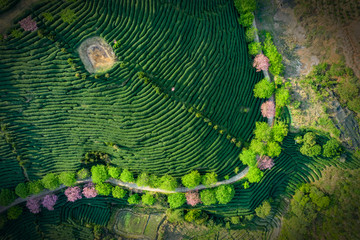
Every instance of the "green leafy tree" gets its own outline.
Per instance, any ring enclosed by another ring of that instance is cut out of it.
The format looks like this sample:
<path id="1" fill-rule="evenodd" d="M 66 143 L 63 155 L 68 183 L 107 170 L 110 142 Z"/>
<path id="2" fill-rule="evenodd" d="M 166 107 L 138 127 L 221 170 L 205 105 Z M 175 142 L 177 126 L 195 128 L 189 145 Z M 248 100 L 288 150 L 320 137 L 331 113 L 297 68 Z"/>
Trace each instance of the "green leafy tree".
<path id="1" fill-rule="evenodd" d="M 186 213 L 185 218 L 184 216 L 185 221 L 189 222 L 193 222 L 201 217 L 201 210 L 193 209 L 190 210 Z"/>
<path id="2" fill-rule="evenodd" d="M 298 142 L 302 142 L 303 144 L 301 148 L 300 147 L 300 152 L 304 155 L 311 157 L 321 154 L 321 146 L 317 144 L 316 143 L 316 136 L 314 133 L 310 132 L 307 132 L 302 139 L 298 139 Z"/>
<path id="3" fill-rule="evenodd" d="M 180 207 L 184 204 L 186 203 L 186 199 L 185 194 L 181 193 L 175 193 L 168 195 L 168 202 L 170 206 L 170 208 L 176 208 Z"/>
<path id="4" fill-rule="evenodd" d="M 184 210 L 182 209 L 167 209 L 166 212 L 167 220 L 171 223 L 179 223 L 183 222 L 184 218 Z"/>
<path id="5" fill-rule="evenodd" d="M 283 107 L 289 104 L 290 104 L 290 95 L 289 90 L 283 87 L 277 89 L 275 93 L 276 107 Z"/>
<path id="6" fill-rule="evenodd" d="M 112 194 L 114 198 L 124 198 L 127 192 L 126 190 L 118 186 L 115 186 L 112 190 Z"/>
<path id="7" fill-rule="evenodd" d="M 216 195 L 214 189 L 205 189 L 200 192 L 200 196 L 201 200 L 204 205 L 209 205 L 216 204 L 217 200 L 216 199 Z"/>
<path id="8" fill-rule="evenodd" d="M 59 179 L 58 176 L 53 173 L 49 173 L 41 180 L 44 187 L 48 189 L 53 190 L 59 187 L 60 185 Z"/>
<path id="9" fill-rule="evenodd" d="M 146 186 L 150 185 L 150 176 L 146 173 L 142 173 L 137 177 L 136 184 L 139 186 Z"/>
<path id="10" fill-rule="evenodd" d="M 99 195 L 103 195 L 107 196 L 111 194 L 112 190 L 112 188 L 113 188 L 111 184 L 107 183 L 106 183 L 100 182 L 102 183 L 97 183 L 95 186 L 95 188 Z"/>
<path id="11" fill-rule="evenodd" d="M 242 150 L 242 151 L 239 156 L 239 157 L 241 161 L 244 165 L 253 166 L 255 166 L 257 162 L 256 157 L 256 155 L 252 150 L 248 149 L 244 149 L 246 150 Z"/>
<path id="12" fill-rule="evenodd" d="M 205 186 L 209 186 L 217 182 L 217 174 L 214 172 L 209 172 L 202 176 L 202 182 Z"/>
<path id="13" fill-rule="evenodd" d="M 231 223 L 235 225 L 240 224 L 241 220 L 240 222 L 240 217 L 238 216 L 234 216 L 230 218 Z"/>
<path id="14" fill-rule="evenodd" d="M 250 167 L 248 172 L 246 176 L 250 184 L 251 183 L 259 182 L 263 176 L 264 173 L 259 169 L 256 167 Z"/>
<path id="15" fill-rule="evenodd" d="M 133 175 L 128 169 L 124 169 L 121 174 L 120 176 L 120 180 L 124 182 L 135 182 L 134 176 Z"/>
<path id="16" fill-rule="evenodd" d="M 269 141 L 267 144 L 267 155 L 271 157 L 276 157 L 280 155 L 281 153 L 281 145 L 280 147 L 279 143 L 273 141 Z"/>
<path id="17" fill-rule="evenodd" d="M 262 47 L 260 42 L 252 42 L 248 44 L 249 52 L 249 54 L 254 56 L 259 54 L 261 51 L 261 49 Z"/>
<path id="18" fill-rule="evenodd" d="M 161 183 L 160 178 L 157 176 L 153 174 L 152 173 L 149 177 L 149 186 L 153 188 L 157 188 L 160 187 Z M 177 182 L 175 187 L 176 189 L 177 184 Z"/>
<path id="19" fill-rule="evenodd" d="M 28 195 L 29 197 L 29 188 L 28 184 L 24 183 L 20 183 L 16 186 L 15 191 L 15 193 L 20 197 L 25 199 Z"/>
<path id="20" fill-rule="evenodd" d="M 273 125 L 272 130 L 272 136 L 274 141 L 278 142 L 282 142 L 285 136 L 287 136 L 288 132 L 288 125 L 281 121 L 278 121 Z"/>
<path id="21" fill-rule="evenodd" d="M 23 209 L 19 206 L 14 206 L 8 209 L 10 210 L 7 211 L 7 215 L 8 219 L 13 220 L 17 219 L 22 213 Z"/>
<path id="22" fill-rule="evenodd" d="M 122 170 L 118 167 L 117 167 L 112 166 L 108 167 L 108 172 L 111 178 L 116 179 L 118 179 L 120 175 L 121 171 Z"/>
<path id="23" fill-rule="evenodd" d="M 181 178 L 182 180 L 182 184 L 186 187 L 190 188 L 190 189 L 195 187 L 199 185 L 201 181 L 201 176 L 199 172 L 195 170 L 196 171 L 191 171 L 190 173 L 185 175 Z"/>
<path id="24" fill-rule="evenodd" d="M 148 192 L 146 194 L 142 195 L 142 203 L 145 205 L 149 205 L 149 206 L 153 205 L 156 201 L 156 200 L 153 194 L 152 194 Z"/>
<path id="25" fill-rule="evenodd" d="M 90 173 L 88 169 L 84 168 L 83 168 L 77 172 L 77 178 L 80 179 L 85 179 L 89 177 L 90 175 Z"/>
<path id="26" fill-rule="evenodd" d="M 226 204 L 231 201 L 234 196 L 235 192 L 234 186 L 230 184 L 228 185 L 221 185 L 215 189 L 216 195 L 216 199 L 218 200 L 219 204 Z"/>
<path id="27" fill-rule="evenodd" d="M 333 139 L 330 139 L 323 147 L 323 155 L 326 157 L 330 157 L 328 158 L 339 156 L 340 154 L 341 149 L 339 144 L 337 140 Z"/>
<path id="28" fill-rule="evenodd" d="M 257 83 L 256 84 L 253 91 L 254 91 L 254 96 L 258 98 L 270 98 L 274 92 L 275 88 L 275 87 L 274 83 L 270 82 L 269 81 L 267 78 L 265 78 L 263 79 Z"/>
<path id="29" fill-rule="evenodd" d="M 245 37 L 247 42 L 251 42 L 254 41 L 255 37 L 257 33 L 257 29 L 253 27 L 249 28 L 248 28 L 245 33 Z"/>
<path id="30" fill-rule="evenodd" d="M 135 194 L 131 195 L 128 199 L 128 203 L 131 204 L 139 204 L 140 200 L 140 196 L 138 194 Z"/>
<path id="31" fill-rule="evenodd" d="M 97 184 L 97 183 L 101 183 L 105 181 L 109 178 L 109 175 L 105 166 L 103 165 L 96 165 L 91 168 L 91 177 L 93 182 Z"/>
<path id="32" fill-rule="evenodd" d="M 71 172 L 61 172 L 59 176 L 60 183 L 64 184 L 66 186 L 73 186 L 76 182 L 75 173 Z"/>
<path id="33" fill-rule="evenodd" d="M 250 144 L 249 151 L 250 149 L 253 153 L 258 154 L 261 156 L 266 154 L 266 146 L 263 141 L 262 141 L 258 139 L 253 139 Z"/>
<path id="34" fill-rule="evenodd" d="M 263 50 L 266 56 L 269 58 L 270 64 L 269 70 L 271 74 L 275 75 L 274 76 L 283 74 L 282 73 L 284 68 L 284 66 L 282 63 L 282 56 L 278 51 L 275 45 L 274 45 L 272 37 L 270 33 L 268 31 L 265 35 L 265 39 L 264 43 Z"/>
<path id="35" fill-rule="evenodd" d="M 261 218 L 265 218 L 270 215 L 271 210 L 271 206 L 269 202 L 270 201 L 264 201 L 260 206 L 255 209 L 256 215 Z"/>
<path id="36" fill-rule="evenodd" d="M 41 180 L 36 180 L 38 181 L 32 181 L 28 183 L 29 188 L 29 192 L 32 196 L 32 194 L 37 194 L 41 192 L 44 188 L 44 187 Z"/>
<path id="37" fill-rule="evenodd" d="M 254 12 L 256 9 L 256 0 L 234 0 L 234 4 L 238 12 L 239 13 L 250 12 Z"/>
<path id="38" fill-rule="evenodd" d="M 254 129 L 255 138 L 262 141 L 266 141 L 266 142 L 270 140 L 272 136 L 272 130 L 270 126 L 265 122 L 256 122 L 255 131 Z"/>
<path id="39" fill-rule="evenodd" d="M 3 206 L 7 206 L 11 203 L 16 199 L 16 195 L 15 195 L 14 191 L 13 191 L 9 189 L 1 189 L 0 196 L 0 205 Z"/>
<path id="40" fill-rule="evenodd" d="M 178 185 L 178 184 L 175 178 L 171 176 L 166 174 L 167 175 L 162 176 L 159 180 L 160 184 L 159 186 L 161 189 L 173 191 Z"/>
<path id="41" fill-rule="evenodd" d="M 252 25 L 254 18 L 254 16 L 252 12 L 246 12 L 248 13 L 240 14 L 240 16 L 238 20 L 239 24 L 245 27 L 250 27 Z"/>
<path id="42" fill-rule="evenodd" d="M 69 24 L 70 24 L 75 21 L 76 17 L 76 15 L 74 11 L 75 10 L 73 10 L 69 8 L 65 8 L 67 9 L 64 9 L 60 12 L 60 16 L 63 21 Z"/>
<path id="43" fill-rule="evenodd" d="M 244 189 L 248 189 L 250 186 L 249 182 L 247 181 L 243 183 L 243 185 Z"/>

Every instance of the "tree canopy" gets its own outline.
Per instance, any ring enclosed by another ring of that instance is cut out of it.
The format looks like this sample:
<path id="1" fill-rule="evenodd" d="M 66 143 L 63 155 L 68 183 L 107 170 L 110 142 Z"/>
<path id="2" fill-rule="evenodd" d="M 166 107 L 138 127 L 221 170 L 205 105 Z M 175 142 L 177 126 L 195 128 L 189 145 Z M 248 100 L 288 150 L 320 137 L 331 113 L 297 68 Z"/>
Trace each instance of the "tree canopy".
<path id="1" fill-rule="evenodd" d="M 138 204 L 140 201 L 140 196 L 138 194 L 135 194 L 131 195 L 128 199 L 128 203 L 131 204 Z"/>
<path id="2" fill-rule="evenodd" d="M 340 151 L 341 151 L 340 145 L 337 140 L 333 139 L 328 140 L 330 141 L 325 142 L 327 143 L 323 146 L 323 154 L 325 157 L 329 157 L 329 158 L 333 157 L 338 156 L 340 155 Z"/>
<path id="3" fill-rule="evenodd" d="M 267 78 L 265 78 L 263 79 L 257 83 L 256 84 L 253 91 L 254 91 L 254 96 L 260 98 L 270 98 L 273 93 L 274 93 L 275 87 L 274 83 L 272 81 L 271 84 Z"/>
<path id="4" fill-rule="evenodd" d="M 109 177 L 106 167 L 103 165 L 96 165 L 91 168 L 91 177 L 93 182 L 96 183 L 101 183 L 108 179 Z"/>
<path id="5" fill-rule="evenodd" d="M 216 203 L 217 201 L 215 191 L 214 189 L 205 189 L 200 192 L 200 196 L 201 200 L 204 205 L 211 205 Z"/>
<path id="6" fill-rule="evenodd" d="M 270 215 L 271 207 L 270 203 L 268 202 L 270 201 L 264 201 L 260 206 L 255 209 L 256 215 L 261 218 L 265 218 Z"/>
<path id="7" fill-rule="evenodd" d="M 259 182 L 263 176 L 264 173 L 258 168 L 256 167 L 250 167 L 248 172 L 246 176 L 248 180 L 250 183 Z"/>
<path id="8" fill-rule="evenodd" d="M 270 140 L 272 136 L 272 130 L 270 126 L 269 126 L 267 122 L 256 122 L 255 126 L 254 135 L 255 133 L 255 138 L 262 141 L 266 141 L 266 142 Z"/>
<path id="9" fill-rule="evenodd" d="M 196 171 L 191 171 L 191 172 L 185 175 L 181 178 L 182 182 L 182 184 L 186 187 L 190 188 L 190 189 L 195 187 L 199 185 L 201 181 L 201 176 L 199 172 L 195 170 Z"/>
<path id="10" fill-rule="evenodd" d="M 216 188 L 216 199 L 218 200 L 219 204 L 226 204 L 231 201 L 234 196 L 235 192 L 234 186 L 231 184 L 227 185 L 220 185 L 220 186 Z"/>
<path id="11" fill-rule="evenodd" d="M 74 185 L 76 181 L 75 174 L 74 172 L 61 172 L 59 176 L 59 179 L 60 183 L 64 184 L 66 186 L 72 186 Z"/>
<path id="12" fill-rule="evenodd" d="M 112 192 L 112 188 L 113 188 L 111 184 L 107 183 L 103 183 L 103 182 L 101 183 L 97 183 L 95 186 L 95 188 L 99 195 L 103 195 L 108 196 Z"/>
<path id="13" fill-rule="evenodd" d="M 150 205 L 155 205 L 153 204 L 157 201 L 156 200 L 153 194 L 152 194 L 148 192 L 145 194 L 143 194 L 141 200 L 142 198 L 142 204 L 152 206 Z"/>
<path id="14" fill-rule="evenodd" d="M 119 186 L 115 186 L 114 188 L 113 186 L 112 193 L 113 197 L 116 198 L 124 198 L 126 194 L 127 191 Z"/>
<path id="15" fill-rule="evenodd" d="M 137 177 L 136 184 L 139 186 L 148 186 L 150 182 L 150 178 L 148 174 L 146 173 L 142 173 Z"/>
<path id="16" fill-rule="evenodd" d="M 41 181 L 42 181 L 43 186 L 48 189 L 53 190 L 60 186 L 60 184 L 58 176 L 53 173 L 49 173 L 43 177 Z"/>
<path id="17" fill-rule="evenodd" d="M 2 206 L 6 206 L 13 202 L 16 198 L 16 196 L 14 192 L 15 191 L 13 191 L 9 189 L 1 189 L 0 196 L 0 205 Z"/>
<path id="18" fill-rule="evenodd" d="M 170 206 L 170 208 L 176 208 L 181 207 L 184 203 L 185 205 L 186 199 L 185 194 L 181 193 L 175 193 L 168 195 L 168 202 Z"/>
<path id="19" fill-rule="evenodd" d="M 209 185 L 213 184 L 217 182 L 217 174 L 214 172 L 210 172 L 205 174 L 202 176 L 202 183 L 206 186 L 211 186 Z"/>
<path id="20" fill-rule="evenodd" d="M 244 165 L 253 166 L 255 166 L 257 162 L 256 159 L 256 155 L 253 151 L 249 149 L 245 149 L 240 153 L 239 157 L 241 161 Z"/>
<path id="21" fill-rule="evenodd" d="M 135 182 L 135 180 L 132 171 L 131 173 L 128 169 L 124 169 L 121 174 L 120 176 L 120 180 L 124 182 Z"/>
<path id="22" fill-rule="evenodd" d="M 25 199 L 30 193 L 29 192 L 29 188 L 28 184 L 24 183 L 20 183 L 16 186 L 15 191 L 15 193 L 20 197 Z"/>
<path id="23" fill-rule="evenodd" d="M 119 167 L 111 166 L 109 167 L 108 168 L 108 172 L 111 178 L 115 179 L 119 179 L 119 177 L 121 173 L 121 169 Z"/>
<path id="24" fill-rule="evenodd" d="M 169 175 L 165 174 L 167 175 L 162 176 L 159 180 L 160 183 L 159 186 L 161 189 L 173 191 L 178 185 L 177 180 L 173 177 Z"/>

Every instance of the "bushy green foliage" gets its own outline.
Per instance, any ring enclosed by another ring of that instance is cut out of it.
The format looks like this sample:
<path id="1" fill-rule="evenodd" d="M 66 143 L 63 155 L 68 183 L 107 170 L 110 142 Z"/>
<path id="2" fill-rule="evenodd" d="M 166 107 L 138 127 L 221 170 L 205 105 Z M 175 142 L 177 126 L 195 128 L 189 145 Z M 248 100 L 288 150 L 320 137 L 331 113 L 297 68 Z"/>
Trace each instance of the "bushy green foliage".
<path id="1" fill-rule="evenodd" d="M 148 192 L 145 194 L 143 194 L 141 200 L 142 198 L 142 204 L 151 206 L 152 205 L 156 202 L 156 200 L 153 194 L 152 194 Z"/>
<path id="2" fill-rule="evenodd" d="M 256 167 L 250 167 L 248 172 L 246 176 L 249 182 L 252 183 L 259 182 L 263 176 L 264 174 L 261 170 Z"/>
<path id="3" fill-rule="evenodd" d="M 252 27 L 250 28 L 248 28 L 245 33 L 245 37 L 247 42 L 251 42 L 254 41 L 256 35 L 258 30 L 256 28 Z"/>
<path id="4" fill-rule="evenodd" d="M 149 186 L 153 188 L 157 188 L 160 187 L 161 183 L 160 178 L 157 176 L 153 174 L 152 173 L 149 177 Z M 177 182 L 176 185 L 177 187 Z"/>
<path id="5" fill-rule="evenodd" d="M 32 181 L 28 183 L 29 188 L 29 192 L 31 195 L 40 193 L 44 188 L 44 187 L 41 180 L 36 180 L 38 181 Z"/>
<path id="6" fill-rule="evenodd" d="M 289 104 L 290 102 L 290 95 L 289 90 L 283 87 L 279 88 L 278 88 L 275 93 L 276 107 L 283 107 Z"/>
<path id="7" fill-rule="evenodd" d="M 107 183 L 100 182 L 95 185 L 95 189 L 96 189 L 99 195 L 103 195 L 107 196 L 111 193 L 113 188 L 111 184 Z"/>
<path id="8" fill-rule="evenodd" d="M 284 66 L 282 63 L 282 56 L 278 51 L 275 45 L 274 45 L 272 37 L 270 33 L 268 31 L 265 36 L 264 44 L 263 49 L 264 53 L 269 59 L 270 63 L 269 72 L 274 75 L 281 75 L 283 71 L 284 67 Z"/>
<path id="9" fill-rule="evenodd" d="M 260 206 L 255 209 L 256 215 L 261 218 L 265 218 L 270 215 L 271 210 L 271 206 L 269 202 L 270 201 L 264 201 Z"/>
<path id="10" fill-rule="evenodd" d="M 28 184 L 24 183 L 20 183 L 16 186 L 15 191 L 15 193 L 20 197 L 25 199 L 30 194 L 29 192 L 29 188 Z"/>
<path id="11" fill-rule="evenodd" d="M 301 138 L 297 138 L 297 141 L 301 143 L 302 142 L 303 144 L 301 148 L 300 147 L 300 152 L 304 155 L 311 157 L 321 154 L 321 146 L 318 144 L 316 144 L 316 136 L 314 133 L 310 132 L 307 132 L 301 140 Z"/>
<path id="12" fill-rule="evenodd" d="M 171 176 L 166 174 L 167 175 L 162 176 L 159 180 L 160 183 L 159 186 L 161 189 L 173 191 L 178 185 L 178 184 L 175 178 Z"/>
<path id="13" fill-rule="evenodd" d="M 89 177 L 90 175 L 89 170 L 85 168 L 83 168 L 77 172 L 77 178 L 80 179 L 85 179 Z"/>
<path id="14" fill-rule="evenodd" d="M 65 8 L 67 9 L 64 9 L 60 12 L 60 16 L 63 21 L 69 24 L 70 24 L 75 21 L 76 17 L 76 15 L 74 11 L 75 10 L 73 10 L 69 8 Z"/>
<path id="15" fill-rule="evenodd" d="M 323 147 L 323 155 L 326 157 L 330 157 L 328 158 L 339 156 L 341 150 L 340 145 L 337 140 L 333 139 L 330 139 Z"/>
<path id="16" fill-rule="evenodd" d="M 140 196 L 138 194 L 134 194 L 130 196 L 129 195 L 128 202 L 130 204 L 139 204 L 140 200 Z"/>
<path id="17" fill-rule="evenodd" d="M 261 51 L 261 49 L 262 47 L 260 42 L 252 42 L 248 44 L 249 52 L 249 54 L 254 56 L 260 53 Z"/>
<path id="18" fill-rule="evenodd" d="M 246 149 L 242 151 L 239 156 L 240 159 L 244 165 L 253 166 L 255 166 L 257 162 L 256 157 L 256 155 L 252 150 L 248 149 L 246 151 Z"/>
<path id="19" fill-rule="evenodd" d="M 19 206 L 14 206 L 10 208 L 9 208 L 7 212 L 7 216 L 9 220 L 14 220 L 18 218 L 22 213 L 23 209 Z"/>
<path id="20" fill-rule="evenodd" d="M 210 188 L 211 189 L 206 189 L 201 191 L 200 194 L 201 202 L 205 205 L 209 205 L 216 204 L 217 201 L 216 198 L 215 190 Z"/>
<path id="21" fill-rule="evenodd" d="M 13 191 L 9 189 L 1 189 L 0 196 L 0 206 L 6 206 L 13 202 L 16 198 L 16 196 L 14 192 L 15 191 Z"/>
<path id="22" fill-rule="evenodd" d="M 75 183 L 76 182 L 75 173 L 71 172 L 61 172 L 59 176 L 59 179 L 60 183 L 64 184 L 66 186 L 73 186 Z"/>
<path id="23" fill-rule="evenodd" d="M 206 186 L 211 186 L 209 185 L 213 184 L 217 182 L 217 174 L 214 172 L 210 172 L 205 174 L 202 176 L 202 184 L 204 184 Z"/>
<path id="24" fill-rule="evenodd" d="M 216 199 L 218 200 L 219 204 L 226 204 L 231 201 L 235 194 L 235 190 L 233 185 L 231 184 L 227 184 L 229 185 L 221 185 L 215 189 L 216 195 Z"/>
<path id="25" fill-rule="evenodd" d="M 112 192 L 113 197 L 116 198 L 124 198 L 127 192 L 126 190 L 118 186 L 114 186 L 116 187 L 113 187 Z"/>
<path id="26" fill-rule="evenodd" d="M 103 165 L 96 165 L 91 168 L 91 177 L 93 182 L 97 184 L 97 183 L 101 183 L 108 179 L 109 177 L 109 173 L 108 175 L 107 168 Z"/>
<path id="27" fill-rule="evenodd" d="M 247 181 L 246 180 L 243 184 L 244 189 L 248 189 L 250 186 L 249 182 Z"/>
<path id="28" fill-rule="evenodd" d="M 281 145 L 280 147 L 279 143 L 273 141 L 269 141 L 267 144 L 267 155 L 270 157 L 276 157 L 280 155 L 281 153 Z"/>
<path id="29" fill-rule="evenodd" d="M 270 98 L 273 93 L 274 93 L 275 87 L 274 83 L 270 83 L 270 81 L 266 78 L 264 78 L 255 85 L 254 90 L 254 96 L 260 98 Z"/>
<path id="30" fill-rule="evenodd" d="M 13 29 L 11 32 L 11 36 L 15 38 L 19 38 L 23 36 L 23 34 L 20 30 L 16 29 Z"/>
<path id="31" fill-rule="evenodd" d="M 166 212 L 167 220 L 171 223 L 179 223 L 183 222 L 184 218 L 184 210 L 182 209 L 167 209 Z"/>
<path id="32" fill-rule="evenodd" d="M 253 13 L 249 12 L 245 13 L 240 14 L 240 16 L 238 20 L 239 24 L 243 26 L 244 27 L 250 27 L 252 25 L 254 18 L 254 17 Z"/>
<path id="33" fill-rule="evenodd" d="M 124 182 L 135 182 L 134 176 L 133 175 L 128 169 L 124 169 L 121 174 L 120 176 L 120 180 Z"/>
<path id="34" fill-rule="evenodd" d="M 270 126 L 269 126 L 267 122 L 256 122 L 256 125 L 254 130 L 255 138 L 262 141 L 269 141 L 271 139 L 272 135 L 272 130 Z"/>
<path id="35" fill-rule="evenodd" d="M 190 188 L 190 189 L 195 187 L 199 185 L 201 181 L 201 176 L 199 172 L 195 170 L 196 171 L 191 171 L 191 172 L 185 175 L 181 178 L 182 182 L 182 183 L 185 187 Z"/>
<path id="36" fill-rule="evenodd" d="M 139 186 L 148 186 L 150 182 L 150 176 L 146 173 L 142 173 L 137 177 L 136 184 Z"/>
<path id="37" fill-rule="evenodd" d="M 274 141 L 278 142 L 282 142 L 285 136 L 287 136 L 288 132 L 288 125 L 281 121 L 276 121 L 272 128 L 272 136 Z"/>
<path id="38" fill-rule="evenodd" d="M 119 167 L 111 166 L 109 167 L 108 168 L 108 172 L 111 178 L 118 179 L 120 175 L 121 171 L 121 169 Z"/>
<path id="39" fill-rule="evenodd" d="M 234 0 L 234 4 L 238 12 L 241 13 L 247 12 L 251 12 L 255 11 L 256 7 L 256 1 L 254 0 Z"/>
<path id="40" fill-rule="evenodd" d="M 255 154 L 257 154 L 261 156 L 266 154 L 266 146 L 263 141 L 262 141 L 258 139 L 253 139 L 250 144 L 249 149 L 251 151 Z"/>
<path id="41" fill-rule="evenodd" d="M 185 221 L 189 222 L 193 222 L 201 217 L 201 210 L 193 209 L 190 210 L 186 213 L 185 218 L 184 216 Z"/>
<path id="42" fill-rule="evenodd" d="M 185 194 L 181 193 L 175 193 L 168 195 L 168 202 L 170 206 L 170 208 L 176 208 L 181 207 L 184 203 L 185 205 L 186 199 Z"/>
<path id="43" fill-rule="evenodd" d="M 60 182 L 58 176 L 53 173 L 49 173 L 43 177 L 41 181 L 42 181 L 43 186 L 48 189 L 53 190 L 59 187 L 60 186 Z"/>

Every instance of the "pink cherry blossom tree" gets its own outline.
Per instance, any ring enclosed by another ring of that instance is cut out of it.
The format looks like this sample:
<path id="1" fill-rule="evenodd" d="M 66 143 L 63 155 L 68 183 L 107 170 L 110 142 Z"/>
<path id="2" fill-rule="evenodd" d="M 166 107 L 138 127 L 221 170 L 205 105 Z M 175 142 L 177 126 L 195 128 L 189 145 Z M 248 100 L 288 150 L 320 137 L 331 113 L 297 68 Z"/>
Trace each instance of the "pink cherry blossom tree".
<path id="1" fill-rule="evenodd" d="M 27 208 L 31 211 L 30 212 L 35 214 L 40 212 L 41 211 L 40 207 L 40 203 L 41 199 L 39 198 L 30 198 L 29 201 L 28 199 L 26 204 Z"/>
<path id="2" fill-rule="evenodd" d="M 263 156 L 258 158 L 258 168 L 261 170 L 270 169 L 274 166 L 274 162 L 273 159 L 267 156 Z"/>
<path id="3" fill-rule="evenodd" d="M 29 16 L 25 18 L 20 21 L 19 22 L 19 23 L 21 27 L 22 28 L 26 31 L 36 31 L 38 29 L 36 21 L 33 20 L 30 15 Z"/>
<path id="4" fill-rule="evenodd" d="M 275 107 L 274 101 L 269 100 L 265 102 L 261 105 L 261 112 L 263 117 L 272 118 L 274 117 L 276 112 Z"/>
<path id="5" fill-rule="evenodd" d="M 254 66 L 257 70 L 257 72 L 264 70 L 267 71 L 270 65 L 269 60 L 264 54 L 258 54 L 257 56 L 256 54 L 253 64 L 253 68 Z"/>
<path id="6" fill-rule="evenodd" d="M 47 195 L 43 198 L 42 203 L 43 206 L 49 210 L 54 210 L 54 206 L 57 200 L 58 200 L 58 196 L 54 195 L 56 194 L 50 194 L 52 195 Z"/>
<path id="7" fill-rule="evenodd" d="M 200 203 L 201 203 L 201 201 L 198 191 L 190 191 L 185 194 L 188 206 L 189 205 L 194 206 Z"/>
<path id="8" fill-rule="evenodd" d="M 77 200 L 82 198 L 81 191 L 80 187 L 76 186 L 77 187 L 70 187 L 65 190 L 65 195 L 67 196 L 68 200 L 68 201 L 73 202 Z"/>
<path id="9" fill-rule="evenodd" d="M 92 198 L 96 197 L 98 193 L 96 189 L 95 190 L 95 185 L 91 182 L 87 184 L 86 184 L 83 189 L 82 194 L 87 198 Z"/>

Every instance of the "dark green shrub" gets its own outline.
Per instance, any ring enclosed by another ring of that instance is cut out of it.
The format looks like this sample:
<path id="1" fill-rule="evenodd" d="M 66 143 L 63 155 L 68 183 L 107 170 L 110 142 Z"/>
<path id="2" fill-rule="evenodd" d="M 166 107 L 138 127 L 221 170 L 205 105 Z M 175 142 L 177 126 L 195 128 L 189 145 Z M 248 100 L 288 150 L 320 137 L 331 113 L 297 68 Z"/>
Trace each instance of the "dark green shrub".
<path id="1" fill-rule="evenodd" d="M 9 208 L 7 212 L 7 216 L 9 220 L 14 220 L 18 218 L 22 213 L 23 209 L 19 206 L 14 206 L 10 208 Z"/>
<path id="2" fill-rule="evenodd" d="M 140 201 L 140 196 L 138 194 L 135 194 L 131 195 L 128 199 L 128 203 L 131 204 L 138 204 Z"/>
<path id="3" fill-rule="evenodd" d="M 14 191 L 13 191 L 9 189 L 1 189 L 0 196 L 0 205 L 3 206 L 7 206 L 11 203 L 16 199 L 16 195 L 15 195 Z"/>
<path id="4" fill-rule="evenodd" d="M 20 183 L 16 186 L 15 191 L 15 193 L 20 197 L 25 199 L 30 194 L 29 192 L 29 188 L 28 184 L 24 183 Z"/>

